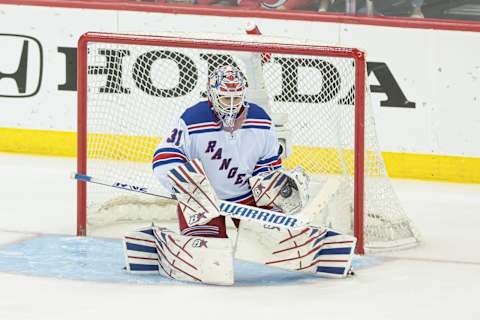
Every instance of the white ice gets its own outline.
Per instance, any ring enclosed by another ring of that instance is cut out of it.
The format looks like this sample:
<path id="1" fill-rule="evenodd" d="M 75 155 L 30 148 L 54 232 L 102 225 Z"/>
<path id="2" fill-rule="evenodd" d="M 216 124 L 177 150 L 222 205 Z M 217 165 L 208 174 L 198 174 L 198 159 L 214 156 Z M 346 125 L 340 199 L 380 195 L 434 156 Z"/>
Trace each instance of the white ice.
<path id="1" fill-rule="evenodd" d="M 0 319 L 140 319 L 144 318 L 165 319 L 317 319 L 480 319 L 480 309 L 476 304 L 480 296 L 480 185 L 394 180 L 394 186 L 406 211 L 422 233 L 424 243 L 418 248 L 388 254 L 383 263 L 359 270 L 355 276 L 349 279 L 294 283 L 272 286 L 256 286 L 224 287 L 193 285 L 146 285 L 70 280 L 34 276 L 17 273 L 0 273 Z M 0 247 L 43 234 L 74 235 L 76 219 L 75 183 L 69 179 L 69 173 L 75 170 L 75 159 L 0 154 Z"/>

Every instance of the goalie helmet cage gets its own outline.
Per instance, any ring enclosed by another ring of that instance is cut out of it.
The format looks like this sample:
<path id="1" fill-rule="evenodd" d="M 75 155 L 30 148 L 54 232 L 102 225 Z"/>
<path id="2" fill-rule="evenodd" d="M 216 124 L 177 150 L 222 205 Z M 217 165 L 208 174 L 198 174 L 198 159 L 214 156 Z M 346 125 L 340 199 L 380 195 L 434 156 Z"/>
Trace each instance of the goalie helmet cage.
<path id="1" fill-rule="evenodd" d="M 340 181 L 340 186 L 330 197 L 328 203 L 319 214 L 317 222 L 342 231 L 353 233 L 358 239 L 356 253 L 364 254 L 366 248 L 371 251 L 414 246 L 418 240 L 413 226 L 401 207 L 389 180 L 378 145 L 366 82 L 366 68 L 365 53 L 359 49 L 327 46 L 259 36 L 225 35 L 208 36 L 181 35 L 155 36 L 97 33 L 86 33 L 78 41 L 78 173 L 155 189 L 163 191 L 151 173 L 151 158 L 156 146 L 170 130 L 184 109 L 205 97 L 207 76 L 216 66 L 231 64 L 239 66 L 246 74 L 248 84 L 247 101 L 260 91 L 264 92 L 262 102 L 268 104 L 269 112 L 288 114 L 287 126 L 292 135 L 289 139 L 293 151 L 283 163 L 289 169 L 301 164 L 320 186 L 333 179 Z M 146 200 L 129 197 L 125 192 L 89 185 L 82 181 L 77 181 L 77 235 L 86 235 L 87 227 L 96 216 L 103 215 L 118 204 L 126 211 L 100 221 L 138 219 L 141 211 L 138 206 L 131 207 L 125 206 L 130 201 L 151 204 Z M 157 208 L 147 214 L 146 220 L 158 215 L 161 209 Z"/>

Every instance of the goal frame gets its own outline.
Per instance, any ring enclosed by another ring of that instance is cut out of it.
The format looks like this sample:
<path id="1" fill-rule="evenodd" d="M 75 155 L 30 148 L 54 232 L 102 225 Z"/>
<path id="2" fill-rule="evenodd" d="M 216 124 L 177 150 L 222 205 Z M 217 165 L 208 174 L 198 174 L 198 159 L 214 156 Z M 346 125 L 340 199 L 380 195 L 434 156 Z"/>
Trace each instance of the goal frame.
<path id="1" fill-rule="evenodd" d="M 159 46 L 202 49 L 211 49 L 262 53 L 267 52 L 272 53 L 350 58 L 355 60 L 355 95 L 354 180 L 354 234 L 357 239 L 356 254 L 364 254 L 364 176 L 365 154 L 364 140 L 365 122 L 365 107 L 366 55 L 364 51 L 354 48 L 327 46 L 290 44 L 265 42 L 265 43 L 242 41 L 204 39 L 170 36 L 154 36 L 123 34 L 89 32 L 82 35 L 78 41 L 77 72 L 77 173 L 87 175 L 87 82 L 88 76 L 87 53 L 88 43 L 92 42 L 101 43 L 118 43 L 123 44 Z M 77 236 L 86 236 L 87 228 L 87 186 L 85 181 L 77 181 Z"/>

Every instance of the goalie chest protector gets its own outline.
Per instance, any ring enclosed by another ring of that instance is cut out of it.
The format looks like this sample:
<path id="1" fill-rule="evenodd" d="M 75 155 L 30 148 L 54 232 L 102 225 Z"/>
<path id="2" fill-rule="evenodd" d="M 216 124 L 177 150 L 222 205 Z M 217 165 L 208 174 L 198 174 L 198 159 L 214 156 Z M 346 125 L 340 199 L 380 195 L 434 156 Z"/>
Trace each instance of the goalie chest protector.
<path id="1" fill-rule="evenodd" d="M 281 166 L 281 161 L 278 155 L 278 141 L 269 115 L 258 105 L 247 102 L 246 117 L 240 128 L 231 133 L 224 130 L 220 121 L 217 120 L 207 100 L 203 101 L 187 109 L 182 115 L 177 125 L 170 134 L 158 148 L 154 160 L 154 168 L 156 176 L 163 182 L 162 176 L 166 174 L 164 171 L 179 165 L 168 161 L 164 156 L 161 160 L 162 164 L 156 166 L 155 160 L 158 156 L 160 150 L 171 150 L 177 149 L 188 160 L 199 159 L 204 167 L 206 174 L 219 198 L 230 201 L 249 203 L 254 200 L 247 180 L 252 176 L 265 171 L 278 170 Z"/>

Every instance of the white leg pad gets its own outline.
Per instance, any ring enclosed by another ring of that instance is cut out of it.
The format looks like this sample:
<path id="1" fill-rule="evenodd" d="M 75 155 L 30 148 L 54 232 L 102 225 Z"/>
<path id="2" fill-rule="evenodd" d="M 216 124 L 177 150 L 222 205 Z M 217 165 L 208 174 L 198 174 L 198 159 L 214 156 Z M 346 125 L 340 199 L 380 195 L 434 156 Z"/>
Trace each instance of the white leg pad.
<path id="1" fill-rule="evenodd" d="M 145 273 L 158 273 L 169 278 L 184 281 L 223 285 L 232 285 L 234 281 L 233 260 L 233 248 L 230 239 L 218 238 L 195 237 L 179 235 L 167 229 L 156 226 L 129 233 L 125 237 L 125 254 L 127 262 L 127 268 L 128 272 Z"/>
<path id="2" fill-rule="evenodd" d="M 155 243 L 155 239 L 153 235 L 153 227 L 148 227 L 127 233 L 124 237 L 124 250 L 126 262 L 126 270 L 131 273 L 150 274 L 158 274 L 159 271 L 158 256 Z"/>
<path id="3" fill-rule="evenodd" d="M 356 238 L 348 235 L 343 235 L 331 230 L 320 227 L 308 227 L 303 229 L 292 231 L 275 227 L 262 226 L 255 223 L 242 221 L 238 234 L 235 258 L 248 261 L 255 262 L 294 271 L 313 273 L 320 276 L 331 278 L 343 278 L 347 276 L 350 269 L 356 242 Z"/>

